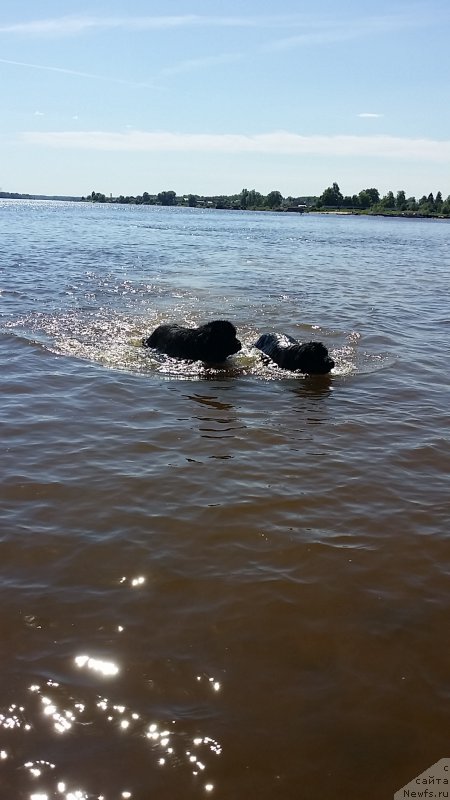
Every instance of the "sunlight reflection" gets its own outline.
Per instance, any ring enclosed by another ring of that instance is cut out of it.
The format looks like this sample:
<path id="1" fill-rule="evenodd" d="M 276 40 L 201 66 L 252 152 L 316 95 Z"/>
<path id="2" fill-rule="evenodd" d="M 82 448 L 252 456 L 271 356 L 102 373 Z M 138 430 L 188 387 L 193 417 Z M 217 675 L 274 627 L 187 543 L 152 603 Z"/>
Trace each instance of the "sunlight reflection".
<path id="1" fill-rule="evenodd" d="M 20 728 L 23 726 L 25 730 L 29 729 L 29 725 L 24 725 L 23 722 L 22 715 L 25 710 L 23 706 L 18 706 L 15 704 L 11 704 L 8 710 L 7 714 L 0 713 L 0 726 L 7 729 Z"/>
<path id="2" fill-rule="evenodd" d="M 142 575 L 133 578 L 129 578 L 126 576 L 122 576 L 119 581 L 120 584 L 125 584 L 123 583 L 129 582 L 132 587 L 134 588 L 140 586 L 142 586 L 146 581 L 146 577 Z M 120 625 L 119 628 L 120 630 Z"/>
<path id="3" fill-rule="evenodd" d="M 96 672 L 99 672 L 105 676 L 116 675 L 119 671 L 118 665 L 111 661 L 106 661 L 90 657 L 87 655 L 81 655 L 76 657 L 75 658 L 75 663 L 80 668 L 86 667 Z"/>
<path id="4" fill-rule="evenodd" d="M 182 769 L 187 770 L 199 781 L 198 792 L 212 792 L 216 784 L 201 781 L 207 779 L 211 759 L 220 756 L 222 752 L 221 745 L 213 737 L 201 735 L 197 730 L 190 737 L 178 720 L 146 720 L 144 715 L 114 698 L 96 694 L 90 699 L 67 697 L 65 687 L 50 679 L 43 684 L 31 684 L 28 689 L 35 699 L 34 711 L 38 713 L 33 722 L 33 708 L 26 705 L 11 704 L 0 717 L 2 727 L 38 730 L 38 722 L 52 732 L 83 735 L 85 725 L 109 724 L 113 735 L 146 743 L 155 768 L 161 770 Z M 101 794 L 101 786 L 93 795 L 84 788 L 70 785 L 59 772 L 59 765 L 42 759 L 33 759 L 17 764 L 18 769 L 25 770 L 36 788 L 25 796 L 30 800 L 55 800 L 59 797 L 64 800 L 115 800 Z M 116 664 L 81 655 L 75 659 L 76 666 L 106 674 L 115 674 Z M 133 786 L 117 787 L 116 800 L 130 800 L 134 797 Z M 204 675 L 198 676 L 207 690 L 218 691 L 220 684 L 215 678 Z M 6 741 L 0 751 L 0 761 L 13 760 L 14 754 L 6 746 Z M 45 779 L 46 785 L 37 787 Z"/>
<path id="5" fill-rule="evenodd" d="M 215 691 L 219 691 L 221 687 L 221 685 L 219 681 L 218 681 L 213 677 L 209 677 L 208 680 L 214 690 Z M 196 676 L 196 680 L 200 682 L 203 678 L 205 676 L 198 676 L 200 675 Z"/>
<path id="6" fill-rule="evenodd" d="M 41 694 L 40 701 L 43 708 L 43 716 L 49 718 L 54 724 L 55 731 L 60 734 L 67 733 L 77 721 L 77 714 L 83 713 L 85 709 L 85 705 L 79 702 L 73 703 L 73 710 L 68 708 L 59 710 L 55 700 L 48 696 Z M 29 690 L 34 693 L 40 694 L 40 686 L 35 684 L 29 687 Z M 55 682 L 48 679 L 47 685 L 53 688 L 60 686 Z M 31 730 L 31 726 L 25 723 L 24 730 Z"/>
<path id="7" fill-rule="evenodd" d="M 53 763 L 43 760 L 37 760 L 35 761 L 29 761 L 24 764 L 24 767 L 29 770 L 30 774 L 33 778 L 37 778 L 41 776 L 45 770 L 49 769 L 52 770 L 57 766 Z"/>

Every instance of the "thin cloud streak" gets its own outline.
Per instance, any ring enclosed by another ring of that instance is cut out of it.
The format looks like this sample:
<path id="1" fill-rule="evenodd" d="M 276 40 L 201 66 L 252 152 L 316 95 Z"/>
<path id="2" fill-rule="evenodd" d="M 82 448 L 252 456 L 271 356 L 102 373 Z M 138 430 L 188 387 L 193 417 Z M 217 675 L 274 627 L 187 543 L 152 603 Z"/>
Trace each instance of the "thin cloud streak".
<path id="1" fill-rule="evenodd" d="M 182 15 L 106 16 L 74 15 L 0 25 L 0 34 L 59 36 L 74 35 L 96 30 L 131 30 L 138 31 L 196 27 L 227 28 L 246 28 L 265 29 L 284 28 L 290 31 L 296 28 L 304 29 L 299 37 L 292 36 L 274 43 L 274 47 L 287 47 L 308 42 L 332 41 L 333 35 L 342 39 L 382 31 L 395 30 L 401 27 L 415 27 L 427 24 L 441 24 L 435 13 L 431 17 L 425 4 L 420 4 L 408 9 L 408 14 L 395 13 L 364 18 L 325 17 L 319 14 L 308 13 L 248 16 L 222 16 L 187 14 Z M 440 15 L 448 19 L 448 14 Z"/>
<path id="2" fill-rule="evenodd" d="M 419 12 L 415 15 L 409 10 L 408 14 L 394 13 L 385 15 L 356 18 L 345 18 L 323 19 L 321 25 L 311 25 L 308 31 L 308 26 L 299 34 L 292 34 L 285 38 L 272 41 L 260 48 L 267 52 L 281 51 L 305 46 L 329 44 L 349 41 L 383 33 L 390 33 L 410 27 L 415 28 L 436 23 L 436 18 Z"/>
<path id="3" fill-rule="evenodd" d="M 131 86 L 146 88 L 155 88 L 151 83 L 140 83 L 117 78 L 110 77 L 63 68 L 18 61 L 0 58 L 0 63 L 37 70 L 48 71 L 57 73 L 70 75 L 78 77 L 115 83 Z"/>
<path id="4" fill-rule="evenodd" d="M 0 26 L 0 33 L 7 33 L 31 35 L 72 35 L 95 29 L 112 29 L 116 28 L 135 29 L 156 29 L 185 26 L 194 24 L 196 18 L 193 14 L 184 16 L 160 17 L 116 17 L 68 16 L 43 20 L 35 20 Z"/>
<path id="5" fill-rule="evenodd" d="M 363 112 L 356 115 L 360 118 L 382 118 L 384 115 L 380 113 Z"/>
<path id="6" fill-rule="evenodd" d="M 303 136 L 283 131 L 253 135 L 231 134 L 183 134 L 179 133 L 132 131 L 124 133 L 95 131 L 63 131 L 59 132 L 24 132 L 19 136 L 25 144 L 59 148 L 104 151 L 139 152 L 187 152 L 235 154 L 312 155 L 343 157 L 365 157 L 407 159 L 417 159 L 436 162 L 448 161 L 450 157 L 450 140 L 416 139 L 383 135 L 373 136 Z"/>
<path id="7" fill-rule="evenodd" d="M 99 16 L 66 16 L 42 20 L 33 20 L 26 22 L 13 23 L 0 26 L 0 33 L 7 33 L 31 35 L 73 35 L 96 29 L 156 30 L 185 27 L 273 28 L 278 27 L 292 28 L 293 26 L 318 24 L 312 15 L 299 14 L 283 15 L 239 16 L 220 16 L 185 14 L 187 15 L 103 17 Z"/>
<path id="8" fill-rule="evenodd" d="M 217 65 L 237 62 L 245 57 L 243 53 L 225 53 L 220 55 L 195 59 L 186 60 L 174 65 L 160 70 L 159 76 L 169 76 L 184 73 Z"/>

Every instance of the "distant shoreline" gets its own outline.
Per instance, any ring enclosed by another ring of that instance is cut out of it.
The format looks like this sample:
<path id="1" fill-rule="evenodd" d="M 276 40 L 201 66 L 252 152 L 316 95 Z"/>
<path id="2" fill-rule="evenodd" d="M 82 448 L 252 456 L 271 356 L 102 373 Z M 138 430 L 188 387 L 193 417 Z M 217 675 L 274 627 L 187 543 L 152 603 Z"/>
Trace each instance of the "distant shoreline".
<path id="1" fill-rule="evenodd" d="M 214 205 L 212 201 L 205 198 L 200 199 L 194 207 L 187 202 L 183 202 L 187 196 L 182 196 L 176 199 L 181 201 L 168 204 L 155 201 L 156 195 L 152 196 L 152 202 L 140 202 L 140 198 L 118 198 L 114 197 L 106 198 L 103 194 L 101 199 L 94 199 L 90 196 L 50 195 L 9 192 L 0 191 L 0 199 L 15 200 L 79 202 L 100 204 L 127 205 L 149 205 L 163 207 L 193 207 L 205 210 L 226 210 L 255 211 L 284 213 L 301 215 L 310 213 L 333 216 L 371 216 L 414 219 L 433 219 L 450 220 L 449 216 L 436 211 L 423 213 L 417 210 L 405 210 L 385 209 L 325 208 L 319 208 L 314 205 L 303 206 L 245 208 L 234 206 Z"/>
<path id="2" fill-rule="evenodd" d="M 56 200 L 77 202 L 82 200 L 81 196 L 47 195 L 22 193 L 8 192 L 0 191 L 0 199 L 13 199 L 36 200 Z"/>

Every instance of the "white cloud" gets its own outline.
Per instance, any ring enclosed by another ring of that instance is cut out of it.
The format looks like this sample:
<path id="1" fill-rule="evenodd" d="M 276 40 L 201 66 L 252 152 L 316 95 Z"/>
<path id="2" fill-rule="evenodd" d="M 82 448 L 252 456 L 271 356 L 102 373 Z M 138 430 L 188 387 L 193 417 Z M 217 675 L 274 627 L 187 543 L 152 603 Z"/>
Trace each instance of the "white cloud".
<path id="1" fill-rule="evenodd" d="M 44 116 L 44 113 L 37 110 L 34 112 L 34 116 Z"/>
<path id="2" fill-rule="evenodd" d="M 360 118 L 382 118 L 384 115 L 380 113 L 363 112 L 356 115 Z"/>
<path id="3" fill-rule="evenodd" d="M 253 135 L 235 134 L 190 134 L 163 132 L 130 131 L 125 133 L 97 131 L 63 131 L 59 132 L 23 132 L 20 136 L 23 143 L 48 147 L 106 151 L 141 152 L 189 152 L 212 153 L 262 153 L 276 155 L 312 155 L 346 157 L 365 157 L 407 159 L 415 159 L 438 162 L 450 160 L 450 140 L 417 139 L 384 135 L 372 136 L 327 135 L 304 136 L 284 131 Z"/>

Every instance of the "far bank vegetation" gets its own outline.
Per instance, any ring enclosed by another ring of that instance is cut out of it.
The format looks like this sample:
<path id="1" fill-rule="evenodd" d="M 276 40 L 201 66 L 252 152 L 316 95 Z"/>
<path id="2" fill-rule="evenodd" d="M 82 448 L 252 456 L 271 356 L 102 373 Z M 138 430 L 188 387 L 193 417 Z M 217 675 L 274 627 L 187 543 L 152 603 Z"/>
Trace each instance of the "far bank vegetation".
<path id="1" fill-rule="evenodd" d="M 367 188 L 351 196 L 342 194 L 338 184 L 335 182 L 318 197 L 312 196 L 285 197 L 276 189 L 264 195 L 253 189 L 243 189 L 239 194 L 229 195 L 204 196 L 195 194 L 178 195 L 172 190 L 162 191 L 156 194 L 145 192 L 136 196 L 110 196 L 94 191 L 80 199 L 86 202 L 146 205 L 179 206 L 235 210 L 307 212 L 319 212 L 421 217 L 450 217 L 450 195 L 444 200 L 440 191 L 423 195 L 420 199 L 406 196 L 405 191 L 389 191 L 382 197 L 376 188 Z"/>

